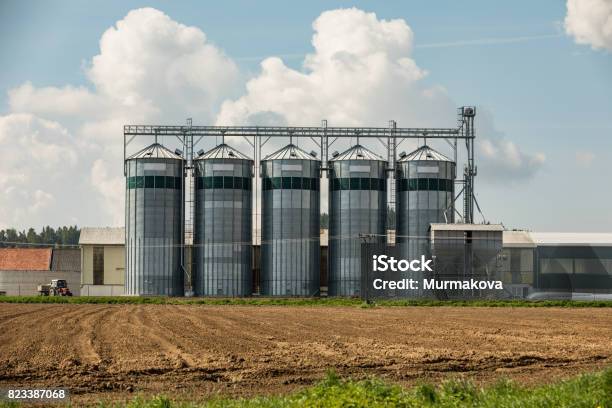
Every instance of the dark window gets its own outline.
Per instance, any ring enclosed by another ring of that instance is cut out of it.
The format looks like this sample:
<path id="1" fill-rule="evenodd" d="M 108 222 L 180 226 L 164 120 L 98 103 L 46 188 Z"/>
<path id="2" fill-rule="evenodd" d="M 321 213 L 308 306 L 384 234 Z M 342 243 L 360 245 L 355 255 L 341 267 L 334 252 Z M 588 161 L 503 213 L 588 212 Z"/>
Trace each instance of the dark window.
<path id="1" fill-rule="evenodd" d="M 104 285 L 104 247 L 93 247 L 93 285 Z"/>
<path id="2" fill-rule="evenodd" d="M 272 180 L 272 189 L 280 189 L 282 184 L 281 180 L 283 179 L 280 177 L 273 177 Z"/>
<path id="3" fill-rule="evenodd" d="M 428 189 L 428 179 L 424 178 L 420 178 L 422 179 L 418 179 L 418 190 L 421 191 L 427 191 Z"/>
<path id="4" fill-rule="evenodd" d="M 408 191 L 416 191 L 418 188 L 418 179 L 409 179 L 408 188 L 409 186 Z"/>
<path id="5" fill-rule="evenodd" d="M 302 188 L 305 190 L 310 190 L 311 188 L 311 179 L 309 178 L 303 178 L 302 181 Z"/>
<path id="6" fill-rule="evenodd" d="M 318 178 L 312 178 L 311 185 L 313 186 L 312 189 L 314 191 L 319 191 L 320 187 L 320 179 Z"/>
<path id="7" fill-rule="evenodd" d="M 340 190 L 340 180 L 338 178 L 334 178 L 332 181 L 332 191 L 336 191 Z"/>
<path id="8" fill-rule="evenodd" d="M 165 177 L 163 176 L 155 176 L 155 188 L 166 188 Z"/>
<path id="9" fill-rule="evenodd" d="M 234 180 L 234 188 L 237 189 L 243 189 L 243 178 L 241 177 L 235 177 Z"/>
<path id="10" fill-rule="evenodd" d="M 452 192 L 454 187 L 454 183 L 452 179 L 448 179 L 447 182 L 447 190 L 448 192 Z"/>
<path id="11" fill-rule="evenodd" d="M 360 190 L 370 190 L 370 179 L 368 178 L 361 178 L 360 181 Z"/>
<path id="12" fill-rule="evenodd" d="M 272 185 L 271 178 L 267 177 L 266 176 L 263 180 L 263 184 L 262 189 L 266 191 L 266 190 L 270 190 L 272 189 Z"/>
<path id="13" fill-rule="evenodd" d="M 210 177 L 204 177 L 203 180 L 203 188 L 206 189 L 211 189 L 213 185 L 213 177 L 208 176 Z"/>
<path id="14" fill-rule="evenodd" d="M 169 176 L 165 176 L 165 188 L 170 189 L 175 189 L 175 182 L 174 177 Z"/>
<path id="15" fill-rule="evenodd" d="M 349 190 L 349 179 L 347 178 L 340 178 L 340 190 Z"/>
<path id="16" fill-rule="evenodd" d="M 360 184 L 360 179 L 358 178 L 350 178 L 350 190 L 359 190 Z"/>
<path id="17" fill-rule="evenodd" d="M 437 191 L 439 190 L 438 186 L 439 187 L 438 179 L 432 178 L 430 179 L 429 180 L 429 190 L 432 191 Z"/>
<path id="18" fill-rule="evenodd" d="M 243 188 L 246 190 L 251 190 L 252 188 L 252 182 L 250 177 L 244 177 L 243 180 Z"/>
<path id="19" fill-rule="evenodd" d="M 396 183 L 396 189 L 401 192 L 404 191 L 406 191 L 408 186 L 407 179 L 398 179 Z"/>
<path id="20" fill-rule="evenodd" d="M 145 176 L 145 188 L 154 188 L 154 176 Z"/>
<path id="21" fill-rule="evenodd" d="M 223 177 L 224 181 L 224 185 L 223 188 L 228 189 L 232 189 L 234 188 L 233 177 L 229 176 L 225 176 Z"/>
<path id="22" fill-rule="evenodd" d="M 300 177 L 292 177 L 292 189 L 302 189 L 302 178 Z"/>
<path id="23" fill-rule="evenodd" d="M 198 190 L 203 189 L 203 177 L 197 177 L 196 180 L 196 189 Z"/>
<path id="24" fill-rule="evenodd" d="M 213 176 L 213 188 L 218 189 L 222 189 L 223 187 L 223 177 L 221 176 Z"/>
<path id="25" fill-rule="evenodd" d="M 282 189 L 291 189 L 291 177 L 282 177 Z"/>

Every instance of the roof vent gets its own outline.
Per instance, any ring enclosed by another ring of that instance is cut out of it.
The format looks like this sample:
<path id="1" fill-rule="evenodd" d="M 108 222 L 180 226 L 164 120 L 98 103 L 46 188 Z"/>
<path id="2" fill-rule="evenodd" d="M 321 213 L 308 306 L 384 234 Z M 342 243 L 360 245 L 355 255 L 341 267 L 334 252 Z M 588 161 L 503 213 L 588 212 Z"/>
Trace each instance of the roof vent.
<path id="1" fill-rule="evenodd" d="M 146 152 L 145 155 L 147 156 L 151 156 L 152 154 L 152 152 L 150 151 L 148 152 Z"/>
<path id="2" fill-rule="evenodd" d="M 233 152 L 232 151 L 228 151 L 228 156 L 233 157 L 235 156 Z"/>
<path id="3" fill-rule="evenodd" d="M 315 158 L 317 157 L 317 154 L 313 149 L 310 153 L 311 156 Z"/>
<path id="4" fill-rule="evenodd" d="M 361 158 L 363 158 L 364 157 L 362 153 L 358 153 L 357 152 L 356 157 Z"/>
<path id="5" fill-rule="evenodd" d="M 179 156 L 182 156 L 183 153 L 182 150 L 181 150 L 177 148 L 175 151 L 175 154 Z"/>
<path id="6" fill-rule="evenodd" d="M 205 151 L 202 149 L 197 152 L 198 156 L 199 157 L 204 155 Z"/>
<path id="7" fill-rule="evenodd" d="M 433 158 L 433 156 L 431 152 L 427 152 L 426 155 L 427 158 Z"/>
<path id="8" fill-rule="evenodd" d="M 399 155 L 400 158 L 403 158 L 407 156 L 407 153 L 404 151 L 402 151 Z"/>
<path id="9" fill-rule="evenodd" d="M 338 156 L 339 156 L 339 152 L 338 151 L 334 151 L 332 154 L 332 158 L 333 156 L 334 158 Z"/>

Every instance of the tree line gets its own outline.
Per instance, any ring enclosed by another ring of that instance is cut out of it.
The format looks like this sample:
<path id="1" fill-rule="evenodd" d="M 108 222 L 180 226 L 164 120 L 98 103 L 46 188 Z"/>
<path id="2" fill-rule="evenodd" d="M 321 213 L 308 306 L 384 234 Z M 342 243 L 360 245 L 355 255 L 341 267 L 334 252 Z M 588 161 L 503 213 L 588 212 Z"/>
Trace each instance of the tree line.
<path id="1" fill-rule="evenodd" d="M 55 229 L 49 226 L 45 226 L 38 233 L 33 227 L 26 230 L 19 231 L 13 228 L 9 228 L 0 230 L 0 247 L 8 247 L 21 246 L 18 244 L 49 245 L 78 245 L 80 233 L 80 229 L 76 226 L 62 226 Z"/>

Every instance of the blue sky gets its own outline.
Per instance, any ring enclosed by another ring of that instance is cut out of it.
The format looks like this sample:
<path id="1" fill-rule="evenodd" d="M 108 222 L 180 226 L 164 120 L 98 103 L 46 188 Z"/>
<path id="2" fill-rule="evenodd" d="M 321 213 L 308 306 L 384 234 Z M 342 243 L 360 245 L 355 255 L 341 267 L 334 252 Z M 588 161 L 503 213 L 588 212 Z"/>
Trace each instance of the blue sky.
<path id="1" fill-rule="evenodd" d="M 6 0 L 0 3 L 0 49 L 4 55 L 0 80 L 0 114 L 10 114 L 8 91 L 29 81 L 36 87 L 92 86 L 85 72 L 93 57 L 100 53 L 99 42 L 102 34 L 131 10 L 142 7 L 154 7 L 180 23 L 201 29 L 210 41 L 233 60 L 245 81 L 260 74 L 260 61 L 269 56 L 280 56 L 288 67 L 301 70 L 304 55 L 312 52 L 313 21 L 325 10 L 352 7 L 375 13 L 378 19 L 403 19 L 415 34 L 411 58 L 429 74 L 423 81 L 424 86 L 443 86 L 456 105 L 473 104 L 492 114 L 495 130 L 528 153 L 543 153 L 547 159 L 533 175 L 517 180 L 479 181 L 479 201 L 488 218 L 511 226 L 543 231 L 612 231 L 612 191 L 609 187 L 609 163 L 612 158 L 612 52 L 578 44 L 562 29 L 567 7 L 564 1 L 465 2 L 447 1 L 425 2 L 339 2 L 329 1 L 289 2 L 271 1 L 266 2 L 232 1 L 221 2 L 119 1 L 33 1 L 25 2 Z M 58 215 L 50 224 L 63 223 L 66 219 Z M 91 218 L 82 217 L 81 222 L 91 222 Z M 11 224 L 11 220 L 2 220 L 2 224 Z M 396 118 L 401 125 L 411 126 Z"/>

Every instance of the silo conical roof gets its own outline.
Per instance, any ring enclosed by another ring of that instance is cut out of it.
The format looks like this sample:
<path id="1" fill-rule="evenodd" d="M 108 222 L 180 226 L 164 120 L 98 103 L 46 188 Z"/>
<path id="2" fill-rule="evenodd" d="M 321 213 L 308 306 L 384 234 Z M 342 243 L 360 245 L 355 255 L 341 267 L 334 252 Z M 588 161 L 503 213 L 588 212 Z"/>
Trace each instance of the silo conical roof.
<path id="1" fill-rule="evenodd" d="M 168 159 L 174 159 L 183 160 L 183 158 L 157 142 L 151 145 L 146 147 L 134 154 L 128 157 L 127 160 L 134 159 L 147 159 L 151 158 Z"/>
<path id="2" fill-rule="evenodd" d="M 196 160 L 217 159 L 224 159 L 247 160 L 252 161 L 252 159 L 227 144 L 223 143 L 206 152 L 201 156 L 197 157 Z"/>
<path id="3" fill-rule="evenodd" d="M 452 162 L 452 160 L 441 153 L 433 149 L 427 145 L 424 145 L 410 153 L 404 157 L 399 159 L 398 162 L 413 161 L 443 161 Z"/>
<path id="4" fill-rule="evenodd" d="M 267 156 L 263 159 L 264 161 L 271 160 L 310 160 L 317 161 L 317 159 L 305 151 L 293 144 L 290 144 Z"/>
<path id="5" fill-rule="evenodd" d="M 382 157 L 376 154 L 370 150 L 361 145 L 357 144 L 337 156 L 330 159 L 330 161 L 353 160 L 383 161 L 385 161 Z"/>

